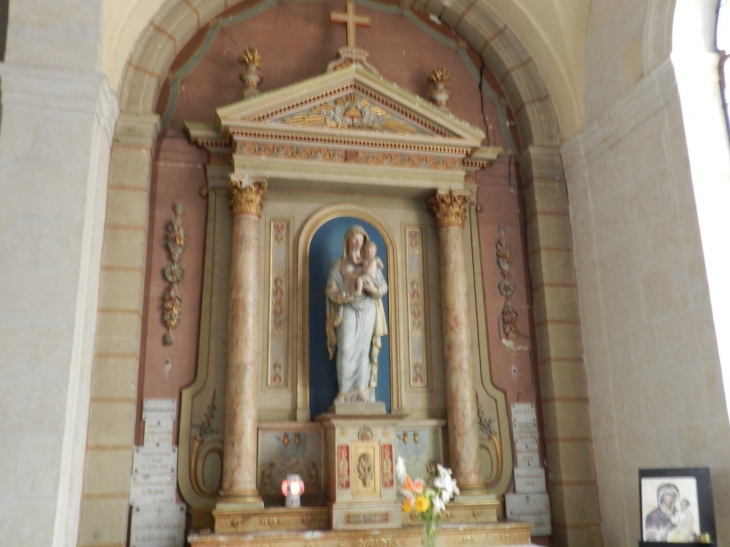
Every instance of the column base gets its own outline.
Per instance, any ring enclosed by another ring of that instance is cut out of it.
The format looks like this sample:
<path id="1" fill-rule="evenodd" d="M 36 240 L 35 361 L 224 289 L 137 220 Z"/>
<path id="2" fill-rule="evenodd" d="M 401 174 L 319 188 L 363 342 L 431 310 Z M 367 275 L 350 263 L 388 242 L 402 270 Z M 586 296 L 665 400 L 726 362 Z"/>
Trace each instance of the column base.
<path id="1" fill-rule="evenodd" d="M 258 491 L 248 493 L 234 493 L 221 495 L 216 502 L 216 507 L 213 514 L 220 511 L 253 510 L 260 510 L 264 508 L 264 503 Z"/>

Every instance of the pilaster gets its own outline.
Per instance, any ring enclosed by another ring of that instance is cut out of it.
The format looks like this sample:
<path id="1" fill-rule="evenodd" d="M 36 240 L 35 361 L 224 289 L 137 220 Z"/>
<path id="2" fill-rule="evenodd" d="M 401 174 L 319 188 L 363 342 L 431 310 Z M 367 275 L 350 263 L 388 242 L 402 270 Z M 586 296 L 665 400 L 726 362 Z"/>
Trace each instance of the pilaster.
<path id="1" fill-rule="evenodd" d="M 2 126 L 0 130 L 0 189 L 4 198 L 0 204 L 0 216 L 3 220 L 3 264 L 0 270 L 0 343 L 16 350 L 5 356 L 0 381 L 6 419 L 0 430 L 15 441 L 0 448 L 0 461 L 13 462 L 0 470 L 4 488 L 0 498 L 0 509 L 6 517 L 0 527 L 3 537 L 22 528 L 30 531 L 29 544 L 77 544 L 91 384 L 92 342 L 98 318 L 97 303 L 111 130 L 118 114 L 116 99 L 105 78 L 92 70 L 27 67 L 16 63 L 20 56 L 9 48 L 7 64 L 0 64 L 2 84 Z"/>
<path id="2" fill-rule="evenodd" d="M 551 500 L 553 532 L 559 546 L 598 546 L 602 544 L 589 409 L 576 281 L 573 263 L 573 247 L 567 195 L 558 147 L 528 147 L 520 160 L 525 197 L 527 240 L 532 283 L 538 364 L 541 386 L 547 459 L 548 489 Z"/>

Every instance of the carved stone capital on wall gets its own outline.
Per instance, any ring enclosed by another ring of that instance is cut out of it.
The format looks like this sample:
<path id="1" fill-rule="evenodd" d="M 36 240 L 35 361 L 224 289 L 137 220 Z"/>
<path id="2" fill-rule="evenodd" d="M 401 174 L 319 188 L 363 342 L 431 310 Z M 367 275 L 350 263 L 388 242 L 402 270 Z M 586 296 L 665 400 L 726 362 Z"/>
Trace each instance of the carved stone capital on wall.
<path id="1" fill-rule="evenodd" d="M 434 213 L 436 218 L 436 224 L 438 229 L 451 226 L 463 228 L 466 216 L 464 206 L 470 199 L 470 193 L 458 192 L 450 189 L 448 192 L 438 191 L 429 198 L 428 205 Z"/>
<path id="2" fill-rule="evenodd" d="M 229 187 L 229 194 L 231 211 L 233 216 L 241 214 L 251 214 L 260 217 L 267 185 L 266 179 L 254 180 L 246 176 L 242 179 L 237 176 L 232 174 L 230 178 Z"/>

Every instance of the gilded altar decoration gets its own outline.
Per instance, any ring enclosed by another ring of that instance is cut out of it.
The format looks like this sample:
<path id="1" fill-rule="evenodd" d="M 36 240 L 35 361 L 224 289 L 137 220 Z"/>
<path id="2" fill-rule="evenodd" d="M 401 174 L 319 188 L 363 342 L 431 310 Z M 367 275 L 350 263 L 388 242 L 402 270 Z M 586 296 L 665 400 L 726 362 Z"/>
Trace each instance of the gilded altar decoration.
<path id="1" fill-rule="evenodd" d="M 352 129 L 395 133 L 402 134 L 416 134 L 416 129 L 402 121 L 395 118 L 382 107 L 373 103 L 367 98 L 357 93 L 350 93 L 346 95 L 313 107 L 308 111 L 283 118 L 281 121 L 287 124 L 299 126 L 313 126 L 340 129 Z"/>
<path id="2" fill-rule="evenodd" d="M 272 297 L 272 308 L 273 320 L 274 334 L 281 334 L 281 329 L 283 324 L 284 304 L 284 280 L 281 271 L 274 274 Z"/>
<path id="3" fill-rule="evenodd" d="M 372 429 L 368 426 L 363 426 L 359 430 L 357 435 L 359 440 L 365 442 L 372 440 L 374 435 Z"/>
<path id="4" fill-rule="evenodd" d="M 445 109 L 448 99 L 450 96 L 450 92 L 447 88 L 450 82 L 450 76 L 446 68 L 437 68 L 428 76 L 427 81 L 433 87 L 430 96 L 431 100 L 440 108 Z"/>
<path id="5" fill-rule="evenodd" d="M 428 344 L 423 334 L 426 330 L 425 317 L 423 311 L 426 306 L 425 297 L 423 290 L 424 281 L 423 270 L 423 264 L 424 256 L 422 247 L 423 241 L 422 231 L 420 227 L 409 227 L 405 230 L 407 250 L 407 258 L 409 331 L 408 343 L 409 347 L 410 386 L 422 388 L 427 386 L 426 369 L 425 365 L 428 351 Z"/>
<path id="6" fill-rule="evenodd" d="M 501 278 L 497 285 L 499 293 L 506 299 L 502 309 L 500 319 L 503 337 L 503 342 L 507 341 L 508 347 L 514 347 L 514 341 L 517 337 L 519 333 L 519 317 L 517 312 L 513 307 L 510 299 L 513 295 L 515 291 L 515 285 L 509 278 L 513 257 L 510 246 L 506 239 L 506 228 L 501 225 L 498 229 L 499 237 L 495 245 L 497 263 L 500 269 Z"/>
<path id="7" fill-rule="evenodd" d="M 369 453 L 362 453 L 358 459 L 358 464 L 356 468 L 360 480 L 364 488 L 368 488 L 373 480 L 374 472 L 373 462 Z"/>
<path id="8" fill-rule="evenodd" d="M 256 216 L 260 216 L 267 184 L 266 180 L 258 181 L 254 181 L 247 175 L 240 180 L 236 175 L 231 175 L 229 186 L 230 205 L 232 214 L 235 215 L 248 213 Z"/>
<path id="9" fill-rule="evenodd" d="M 338 445 L 337 450 L 337 466 L 338 488 L 341 489 L 350 489 L 350 468 L 349 445 Z"/>
<path id="10" fill-rule="evenodd" d="M 182 300 L 178 288 L 178 284 L 182 278 L 184 271 L 178 262 L 184 249 L 185 239 L 185 232 L 182 220 L 184 209 L 184 203 L 175 203 L 173 209 L 176 217 L 167 224 L 166 244 L 170 258 L 170 262 L 163 270 L 163 274 L 169 285 L 163 299 L 163 321 L 168 330 L 163 337 L 164 345 L 172 345 L 174 341 L 172 330 L 176 328 L 180 320 Z"/>
<path id="11" fill-rule="evenodd" d="M 262 76 L 259 67 L 263 64 L 260 54 L 256 48 L 248 48 L 239 58 L 239 63 L 243 64 L 244 70 L 240 75 L 240 79 L 244 85 L 244 98 L 253 95 L 258 94 L 257 86 L 262 80 Z"/>
<path id="12" fill-rule="evenodd" d="M 289 268 L 289 247 L 288 243 L 289 227 L 288 221 L 272 219 L 270 223 L 269 244 L 269 258 L 270 262 L 269 273 L 269 288 L 270 294 L 268 328 L 269 332 L 268 341 L 268 376 L 267 383 L 268 387 L 285 388 L 288 384 L 290 355 L 289 350 L 289 330 L 288 326 L 289 290 L 286 274 Z"/>
<path id="13" fill-rule="evenodd" d="M 418 337 L 422 336 L 422 312 L 421 289 L 421 277 L 419 272 L 410 272 L 410 280 L 409 304 L 411 319 L 412 335 Z"/>
<path id="14" fill-rule="evenodd" d="M 391 488 L 394 484 L 394 473 L 393 450 L 393 446 L 390 444 L 381 444 L 381 464 L 382 484 L 383 488 Z"/>
<path id="15" fill-rule="evenodd" d="M 448 192 L 438 191 L 429 198 L 428 204 L 435 215 L 437 228 L 439 229 L 452 226 L 462 228 L 464 225 L 466 214 L 464 207 L 470 200 L 469 194 L 457 192 L 453 190 L 449 190 Z"/>
<path id="16" fill-rule="evenodd" d="M 445 158 L 430 156 L 410 154 L 404 154 L 385 152 L 366 152 L 358 151 L 357 158 L 357 162 L 372 165 L 384 165 L 402 167 L 412 167 L 443 170 L 448 169 L 460 169 L 462 166 L 462 161 L 457 158 Z"/>

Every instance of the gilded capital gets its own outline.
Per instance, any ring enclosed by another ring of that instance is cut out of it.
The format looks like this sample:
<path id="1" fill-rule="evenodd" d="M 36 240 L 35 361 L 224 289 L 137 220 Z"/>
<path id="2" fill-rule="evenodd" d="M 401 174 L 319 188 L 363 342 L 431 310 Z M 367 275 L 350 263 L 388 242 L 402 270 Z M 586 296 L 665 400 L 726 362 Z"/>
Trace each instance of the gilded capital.
<path id="1" fill-rule="evenodd" d="M 468 203 L 471 196 L 467 193 L 458 193 L 451 189 L 448 193 L 442 191 L 438 191 L 429 198 L 428 203 L 436 218 L 436 224 L 438 229 L 451 226 L 463 228 L 465 220 L 465 214 L 464 205 Z"/>
<path id="2" fill-rule="evenodd" d="M 229 186 L 229 194 L 231 211 L 234 216 L 241 214 L 252 214 L 259 217 L 263 206 L 264 196 L 267 186 L 267 181 L 263 179 L 259 181 L 253 181 L 247 176 L 242 180 L 235 175 L 231 175 Z"/>

